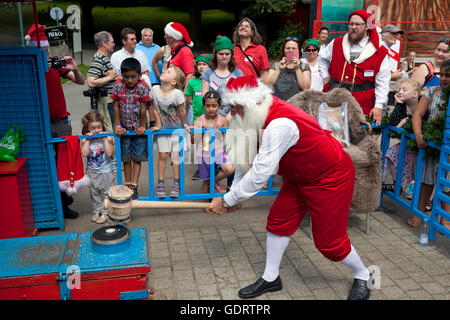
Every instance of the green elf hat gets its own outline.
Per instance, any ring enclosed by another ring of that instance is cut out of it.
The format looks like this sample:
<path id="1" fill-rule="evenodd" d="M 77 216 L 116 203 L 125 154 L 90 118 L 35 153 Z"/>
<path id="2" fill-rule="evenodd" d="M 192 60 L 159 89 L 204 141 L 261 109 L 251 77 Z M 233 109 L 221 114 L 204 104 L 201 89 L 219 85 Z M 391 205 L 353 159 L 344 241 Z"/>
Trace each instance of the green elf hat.
<path id="1" fill-rule="evenodd" d="M 318 50 L 320 47 L 320 42 L 316 39 L 307 39 L 304 43 L 303 47 L 305 50 L 308 46 L 312 45 L 317 47 Z"/>
<path id="2" fill-rule="evenodd" d="M 207 63 L 208 65 L 212 64 L 210 62 L 212 58 L 212 54 L 203 53 L 201 54 L 196 58 L 195 63 L 196 64 L 201 61 Z"/>
<path id="3" fill-rule="evenodd" d="M 233 43 L 228 37 L 219 35 L 216 38 L 216 40 L 214 46 L 214 51 L 215 53 L 221 50 L 225 49 L 229 49 L 233 53 L 234 48 L 234 44 Z"/>

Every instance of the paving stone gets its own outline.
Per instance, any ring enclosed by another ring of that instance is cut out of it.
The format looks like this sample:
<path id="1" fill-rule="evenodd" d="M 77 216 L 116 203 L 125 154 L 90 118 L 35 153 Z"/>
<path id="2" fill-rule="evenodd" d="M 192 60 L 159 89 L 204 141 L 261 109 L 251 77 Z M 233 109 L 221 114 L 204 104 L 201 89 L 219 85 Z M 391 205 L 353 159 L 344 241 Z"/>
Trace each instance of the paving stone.
<path id="1" fill-rule="evenodd" d="M 403 290 L 398 287 L 382 287 L 382 289 L 380 289 L 387 299 L 393 300 L 394 299 L 403 299 L 408 298 L 408 296 Z"/>
<path id="2" fill-rule="evenodd" d="M 322 289 L 312 290 L 312 292 L 316 298 L 316 299 L 321 300 L 335 300 L 340 299 L 336 293 L 330 288 L 325 288 L 327 289 Z"/>
<path id="3" fill-rule="evenodd" d="M 421 285 L 425 290 L 428 293 L 432 295 L 442 294 L 446 294 L 449 293 L 449 290 L 445 287 L 440 284 L 441 283 L 435 282 L 430 282 L 426 283 L 421 283 Z"/>
<path id="4" fill-rule="evenodd" d="M 394 281 L 402 290 L 407 291 L 416 290 L 421 289 L 421 286 L 418 284 L 412 279 L 408 278 L 409 279 L 402 279 L 394 280 Z"/>
<path id="5" fill-rule="evenodd" d="M 173 277 L 172 268 L 170 267 L 153 267 L 151 270 L 151 277 L 154 278 L 169 278 Z"/>
<path id="6" fill-rule="evenodd" d="M 422 289 L 420 290 L 416 290 L 406 291 L 406 293 L 409 297 L 409 298 L 417 300 L 426 300 L 433 299 L 433 297 L 424 290 Z"/>
<path id="7" fill-rule="evenodd" d="M 187 290 L 185 290 L 180 289 L 176 291 L 176 296 L 178 300 L 197 300 L 200 298 L 197 290 L 185 291 Z"/>
<path id="8" fill-rule="evenodd" d="M 204 284 L 206 285 L 198 285 L 198 289 L 200 298 L 203 299 L 206 295 L 206 297 L 217 296 L 219 295 L 218 288 L 215 286 L 208 284 Z"/>

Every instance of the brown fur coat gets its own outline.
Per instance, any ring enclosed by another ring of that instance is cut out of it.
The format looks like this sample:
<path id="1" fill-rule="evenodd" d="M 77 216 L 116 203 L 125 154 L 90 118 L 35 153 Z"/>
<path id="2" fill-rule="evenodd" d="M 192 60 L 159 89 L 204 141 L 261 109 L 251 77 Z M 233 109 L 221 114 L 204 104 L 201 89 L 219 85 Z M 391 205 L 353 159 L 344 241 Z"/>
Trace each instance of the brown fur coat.
<path id="1" fill-rule="evenodd" d="M 382 174 L 381 167 L 381 152 L 378 145 L 361 125 L 361 121 L 365 120 L 364 114 L 358 103 L 353 97 L 350 92 L 342 88 L 336 88 L 326 93 L 310 90 L 306 90 L 297 94 L 289 99 L 288 102 L 293 104 L 317 119 L 319 106 L 323 102 L 327 102 L 327 104 L 347 102 L 347 109 L 350 140 L 351 146 L 343 148 L 350 156 L 354 163 L 356 171 L 355 188 L 352 200 L 351 208 L 358 212 L 371 212 L 378 208 L 380 199 Z"/>

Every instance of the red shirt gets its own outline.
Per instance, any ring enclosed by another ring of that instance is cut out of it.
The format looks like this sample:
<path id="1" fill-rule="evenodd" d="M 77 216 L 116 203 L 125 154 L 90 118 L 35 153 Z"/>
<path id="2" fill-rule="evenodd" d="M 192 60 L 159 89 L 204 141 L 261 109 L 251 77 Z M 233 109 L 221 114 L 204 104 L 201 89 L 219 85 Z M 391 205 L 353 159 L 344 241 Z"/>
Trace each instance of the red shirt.
<path id="1" fill-rule="evenodd" d="M 190 73 L 194 73 L 194 59 L 193 54 L 190 48 L 186 46 L 187 47 L 184 47 L 178 52 L 174 58 L 170 60 L 171 61 L 169 63 L 171 67 L 173 65 L 179 67 L 184 73 L 186 75 Z M 181 42 L 171 50 L 171 54 L 172 56 L 174 52 L 179 46 L 183 44 L 183 42 Z"/>
<path id="2" fill-rule="evenodd" d="M 270 68 L 267 52 L 264 46 L 251 43 L 244 51 L 245 53 L 253 63 L 258 71 L 260 76 L 262 71 Z M 258 76 L 251 62 L 247 60 L 247 59 L 238 46 L 240 45 L 235 43 L 234 48 L 234 57 L 238 68 L 242 71 L 245 76 L 253 76 L 258 77 Z"/>
<path id="3" fill-rule="evenodd" d="M 45 73 L 46 84 L 47 90 L 47 97 L 49 109 L 50 119 L 52 121 L 54 121 L 66 118 L 71 114 L 67 110 L 65 98 L 62 86 L 60 80 L 60 76 L 66 77 L 68 70 L 64 68 L 57 70 L 51 67 L 48 72 Z"/>

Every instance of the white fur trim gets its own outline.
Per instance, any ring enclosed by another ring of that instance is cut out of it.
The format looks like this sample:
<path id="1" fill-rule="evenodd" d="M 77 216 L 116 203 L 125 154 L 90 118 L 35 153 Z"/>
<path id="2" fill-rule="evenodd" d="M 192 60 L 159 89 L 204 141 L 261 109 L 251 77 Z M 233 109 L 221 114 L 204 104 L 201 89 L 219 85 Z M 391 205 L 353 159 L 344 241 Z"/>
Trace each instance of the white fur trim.
<path id="1" fill-rule="evenodd" d="M 222 100 L 224 104 L 233 105 L 237 104 L 245 107 L 252 104 L 261 102 L 265 96 L 272 94 L 272 89 L 266 85 L 262 83 L 262 81 L 258 79 L 258 87 L 252 87 L 250 88 L 246 86 L 238 90 L 230 90 L 226 88 L 225 89 L 222 95 Z"/>
<path id="2" fill-rule="evenodd" d="M 165 33 L 169 36 L 175 39 L 176 40 L 180 41 L 184 38 L 183 37 L 182 33 L 174 29 L 171 25 L 174 22 L 169 22 L 171 23 L 167 24 L 164 30 Z"/>
<path id="3" fill-rule="evenodd" d="M 374 45 L 370 40 L 364 48 L 359 57 L 353 61 L 355 64 L 359 64 L 363 62 L 372 56 L 377 50 Z M 348 33 L 344 35 L 344 38 L 342 43 L 343 51 L 344 56 L 347 61 L 350 61 L 350 51 L 351 45 L 348 39 Z"/>
<path id="4" fill-rule="evenodd" d="M 26 46 L 38 47 L 37 46 L 37 41 L 33 40 L 30 40 L 25 38 L 26 42 Z M 40 43 L 40 47 L 49 47 L 49 42 L 46 40 L 41 40 Z"/>
<path id="5" fill-rule="evenodd" d="M 59 181 L 59 189 L 64 192 L 66 192 L 67 195 L 71 196 L 76 193 L 83 188 L 90 185 L 91 181 L 89 177 L 85 175 L 81 179 L 74 182 L 74 186 L 72 187 L 70 186 L 70 182 L 69 180 Z"/>

